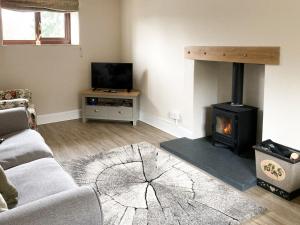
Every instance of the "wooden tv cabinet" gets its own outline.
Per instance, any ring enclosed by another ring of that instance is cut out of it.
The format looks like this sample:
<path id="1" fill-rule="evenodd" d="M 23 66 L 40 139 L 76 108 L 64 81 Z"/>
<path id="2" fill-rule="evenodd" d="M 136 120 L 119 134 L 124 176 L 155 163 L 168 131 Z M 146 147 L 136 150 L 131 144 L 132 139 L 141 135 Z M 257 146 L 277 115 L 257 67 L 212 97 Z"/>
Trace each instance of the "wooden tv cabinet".
<path id="1" fill-rule="evenodd" d="M 135 90 L 127 91 L 123 91 L 109 92 L 102 90 L 97 90 L 89 89 L 81 92 L 82 106 L 82 120 L 84 123 L 89 119 L 103 120 L 124 121 L 130 121 L 135 126 L 139 117 L 139 98 L 140 92 Z"/>

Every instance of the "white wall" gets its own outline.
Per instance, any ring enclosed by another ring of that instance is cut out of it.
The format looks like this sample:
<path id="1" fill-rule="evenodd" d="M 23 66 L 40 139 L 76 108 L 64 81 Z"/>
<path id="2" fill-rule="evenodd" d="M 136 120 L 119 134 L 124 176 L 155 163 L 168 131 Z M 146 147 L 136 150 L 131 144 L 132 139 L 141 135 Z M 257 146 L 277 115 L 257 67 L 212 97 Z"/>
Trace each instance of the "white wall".
<path id="1" fill-rule="evenodd" d="M 211 62 L 195 61 L 194 80 L 194 96 L 193 103 L 194 101 L 193 110 L 194 112 L 192 126 L 193 124 L 193 137 L 196 138 L 200 137 L 204 137 L 211 134 L 211 116 L 208 116 L 212 113 L 211 109 L 211 105 L 219 102 L 218 95 L 220 75 L 221 75 L 221 65 L 216 62 Z M 184 76 L 190 76 L 186 72 Z M 189 90 L 187 89 L 184 91 L 186 92 Z"/>
<path id="2" fill-rule="evenodd" d="M 79 100 L 79 91 L 90 87 L 90 62 L 95 61 L 120 61 L 121 32 L 120 23 L 120 4 L 119 0 L 80 0 L 80 6 L 79 18 L 80 26 L 80 46 L 57 45 L 45 46 L 22 45 L 16 46 L 6 46 L 0 47 L 0 90 L 14 88 L 30 88 L 33 92 L 33 100 L 39 115 L 76 110 L 80 109 Z"/>
<path id="3" fill-rule="evenodd" d="M 299 14 L 300 2 L 293 0 L 280 1 L 262 0 L 245 1 L 233 0 L 212 0 L 208 1 L 202 0 L 122 0 L 121 10 L 122 14 L 122 57 L 124 61 L 135 61 L 135 76 L 136 87 L 142 90 L 141 108 L 142 113 L 151 115 L 166 122 L 169 110 L 177 110 L 183 112 L 183 117 L 180 126 L 184 128 L 188 128 L 189 119 L 185 110 L 186 102 L 191 100 L 184 97 L 185 83 L 184 75 L 186 66 L 183 53 L 184 47 L 190 45 L 200 45 L 281 46 L 281 66 L 265 66 L 265 77 L 259 78 L 260 84 L 264 83 L 263 93 L 264 99 L 256 103 L 264 105 L 264 123 L 263 136 L 296 148 L 300 148 L 299 133 L 300 121 L 298 117 L 300 113 L 299 98 L 300 69 L 298 61 L 298 54 L 300 54 L 300 30 L 296 28 L 300 26 Z M 248 98 L 249 102 L 254 101 Z"/>

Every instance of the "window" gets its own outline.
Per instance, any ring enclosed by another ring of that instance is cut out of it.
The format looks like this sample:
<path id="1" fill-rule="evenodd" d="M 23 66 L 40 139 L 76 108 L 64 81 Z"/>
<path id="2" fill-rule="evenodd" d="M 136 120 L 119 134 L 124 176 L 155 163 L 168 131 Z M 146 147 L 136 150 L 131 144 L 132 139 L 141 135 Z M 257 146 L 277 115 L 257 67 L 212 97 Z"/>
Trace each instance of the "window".
<path id="1" fill-rule="evenodd" d="M 35 24 L 34 13 L 21 13 L 12 11 L 4 10 L 3 8 L 2 12 L 3 34 L 3 39 L 5 40 L 26 41 L 35 40 L 36 37 L 35 32 Z"/>
<path id="2" fill-rule="evenodd" d="M 3 38 L 3 43 L 7 45 L 12 44 L 71 44 L 71 13 L 47 12 L 49 11 L 37 12 L 24 12 L 2 9 Z"/>

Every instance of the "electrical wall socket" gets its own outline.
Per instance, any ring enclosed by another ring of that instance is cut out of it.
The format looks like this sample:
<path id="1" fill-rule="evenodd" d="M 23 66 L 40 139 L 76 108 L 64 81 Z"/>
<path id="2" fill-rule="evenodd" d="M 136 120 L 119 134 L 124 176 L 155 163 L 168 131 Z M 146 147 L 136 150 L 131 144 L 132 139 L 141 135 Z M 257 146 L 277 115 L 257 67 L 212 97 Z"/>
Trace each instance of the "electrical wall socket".
<path id="1" fill-rule="evenodd" d="M 181 114 L 178 112 L 172 111 L 174 112 L 169 112 L 169 118 L 174 120 L 179 121 L 181 118 Z"/>

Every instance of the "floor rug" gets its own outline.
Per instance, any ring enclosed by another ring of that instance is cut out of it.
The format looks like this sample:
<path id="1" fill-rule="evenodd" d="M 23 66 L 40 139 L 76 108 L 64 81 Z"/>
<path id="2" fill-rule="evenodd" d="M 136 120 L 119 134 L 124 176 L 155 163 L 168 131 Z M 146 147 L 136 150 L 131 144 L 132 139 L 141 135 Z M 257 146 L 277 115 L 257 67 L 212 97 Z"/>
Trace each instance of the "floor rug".
<path id="1" fill-rule="evenodd" d="M 102 205 L 104 217 L 104 225 L 219 225 L 240 224 L 245 221 L 264 212 L 264 209 L 248 198 L 241 192 L 206 174 L 197 168 L 170 154 L 148 143 L 144 142 L 138 144 L 130 145 L 104 152 L 100 154 L 87 157 L 62 163 L 63 167 L 68 171 L 79 185 L 93 185 L 97 191 L 100 197 Z"/>

